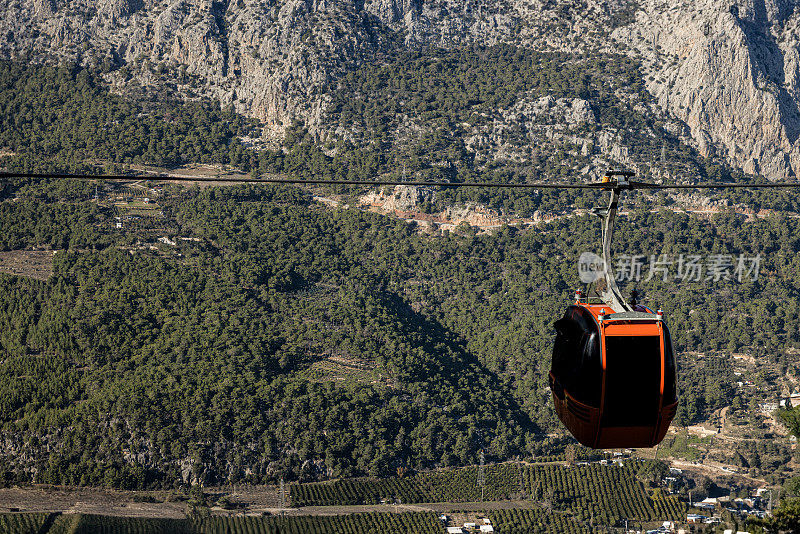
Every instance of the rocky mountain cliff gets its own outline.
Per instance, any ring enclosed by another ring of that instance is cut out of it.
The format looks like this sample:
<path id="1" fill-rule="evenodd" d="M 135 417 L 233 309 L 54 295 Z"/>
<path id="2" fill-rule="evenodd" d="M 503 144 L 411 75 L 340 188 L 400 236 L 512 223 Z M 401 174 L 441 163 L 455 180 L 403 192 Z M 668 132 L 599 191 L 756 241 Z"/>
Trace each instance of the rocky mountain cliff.
<path id="1" fill-rule="evenodd" d="M 669 2 L 649 0 L 641 3 L 634 23 L 616 30 L 615 35 L 622 42 L 629 44 L 640 54 L 647 69 L 646 85 L 663 109 L 686 123 L 701 154 L 723 156 L 746 172 L 777 178 L 795 176 L 800 168 L 800 113 L 798 109 L 800 57 L 798 53 L 800 15 L 797 11 L 797 2 L 786 0 L 760 0 Z"/>
<path id="2" fill-rule="evenodd" d="M 399 51 L 429 47 L 455 48 L 502 43 L 540 50 L 586 55 L 625 54 L 641 63 L 645 84 L 658 107 L 655 111 L 677 136 L 690 140 L 702 155 L 723 157 L 743 170 L 776 179 L 794 176 L 800 163 L 798 95 L 798 16 L 794 0 L 705 0 L 698 2 L 625 1 L 505 0 L 496 2 L 440 0 L 99 0 L 0 0 L 0 56 L 95 66 L 106 74 L 106 78 L 121 91 L 137 85 L 190 98 L 209 96 L 263 122 L 265 138 L 279 139 L 296 118 L 305 122 L 322 142 L 337 136 L 325 113 L 343 75 L 363 65 L 381 62 Z M 579 112 L 586 117 L 593 116 L 591 109 Z M 527 107 L 521 99 L 514 109 Z"/>

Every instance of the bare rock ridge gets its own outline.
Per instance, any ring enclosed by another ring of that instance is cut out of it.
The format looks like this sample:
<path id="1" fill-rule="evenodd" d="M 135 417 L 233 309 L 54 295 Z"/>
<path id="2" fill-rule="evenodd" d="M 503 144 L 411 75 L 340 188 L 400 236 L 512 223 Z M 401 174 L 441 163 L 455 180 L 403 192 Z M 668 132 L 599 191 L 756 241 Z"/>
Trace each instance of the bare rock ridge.
<path id="1" fill-rule="evenodd" d="M 570 2 L 536 0 L 526 3 L 509 0 L 491 2 L 484 0 L 424 2 L 420 0 L 117 0 L 36 0 L 32 3 L 17 0 L 0 0 L 0 58 L 32 57 L 51 61 L 101 65 L 114 72 L 108 76 L 120 85 L 131 77 L 143 84 L 174 85 L 178 93 L 188 97 L 205 94 L 265 122 L 267 131 L 280 136 L 296 117 L 311 125 L 319 124 L 326 102 L 325 94 L 337 77 L 357 64 L 370 61 L 396 46 L 435 44 L 447 47 L 475 43 L 515 42 L 519 44 L 542 41 L 546 47 L 572 49 L 585 45 L 587 31 L 608 21 L 606 2 L 590 1 L 584 13 L 571 7 L 569 21 L 562 16 Z M 556 20 L 560 30 L 551 31 Z"/>
<path id="2" fill-rule="evenodd" d="M 700 152 L 705 155 L 720 155 L 745 171 L 777 179 L 796 176 L 800 170 L 800 113 L 798 109 L 799 86 L 798 25 L 800 19 L 796 2 L 785 0 L 742 0 L 734 1 L 706 0 L 678 3 L 649 0 L 642 3 L 634 24 L 616 30 L 615 36 L 641 53 L 647 66 L 646 85 L 661 107 L 687 124 Z"/>
<path id="3" fill-rule="evenodd" d="M 341 74 L 399 48 L 434 44 L 445 47 L 505 42 L 544 50 L 624 52 L 643 59 L 646 86 L 662 109 L 685 124 L 701 154 L 724 157 L 743 170 L 776 179 L 796 176 L 800 170 L 800 18 L 795 0 L 706 0 L 671 2 L 659 0 L 589 0 L 579 5 L 565 0 L 465 0 L 33 0 L 0 0 L 0 56 L 96 65 L 107 71 L 110 82 L 121 88 L 133 82 L 146 86 L 167 86 L 184 97 L 210 96 L 264 122 L 266 135 L 279 138 L 295 118 L 320 131 L 330 93 Z M 608 29 L 622 11 L 633 15 L 608 38 Z M 574 109 L 580 120 L 591 120 L 591 109 Z"/>

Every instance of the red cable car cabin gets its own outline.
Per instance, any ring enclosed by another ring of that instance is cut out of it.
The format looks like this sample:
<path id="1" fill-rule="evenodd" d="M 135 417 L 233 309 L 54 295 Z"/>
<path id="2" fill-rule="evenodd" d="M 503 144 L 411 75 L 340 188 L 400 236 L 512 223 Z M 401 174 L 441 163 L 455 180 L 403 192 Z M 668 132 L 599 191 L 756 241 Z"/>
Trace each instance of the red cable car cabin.
<path id="1" fill-rule="evenodd" d="M 592 305 L 578 300 L 555 325 L 557 332 L 554 348 L 550 382 L 557 414 L 563 423 L 581 444 L 595 448 L 635 448 L 656 446 L 663 438 L 675 414 L 677 405 L 676 369 L 669 332 L 661 313 L 655 314 L 645 307 L 637 306 L 637 311 L 614 312 L 607 304 Z"/>

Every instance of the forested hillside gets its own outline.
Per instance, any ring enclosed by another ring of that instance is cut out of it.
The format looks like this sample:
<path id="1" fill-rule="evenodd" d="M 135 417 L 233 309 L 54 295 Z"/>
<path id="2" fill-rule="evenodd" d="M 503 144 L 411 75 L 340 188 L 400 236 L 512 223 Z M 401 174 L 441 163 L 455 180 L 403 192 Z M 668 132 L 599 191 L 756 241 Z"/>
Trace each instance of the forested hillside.
<path id="1" fill-rule="evenodd" d="M 85 198 L 88 189 L 64 184 L 55 203 L 47 183 L 24 185 L 0 206 L 1 249 L 45 246 L 69 249 L 56 253 L 53 277 L 44 282 L 0 274 L 0 341 L 4 355 L 0 371 L 5 479 L 134 487 L 161 486 L 194 479 L 212 483 L 395 473 L 398 467 L 424 468 L 474 463 L 482 447 L 493 460 L 544 453 L 558 446 L 544 435 L 558 429 L 546 385 L 553 320 L 562 313 L 576 284 L 575 257 L 597 246 L 597 220 L 579 216 L 524 230 L 507 227 L 490 236 L 467 231 L 435 237 L 419 235 L 411 224 L 351 209 L 329 209 L 312 202 L 308 194 L 296 188 L 257 186 L 178 191 L 161 199 L 164 217 L 117 230 L 107 209 Z M 684 374 L 678 423 L 683 425 L 731 401 L 730 366 L 688 366 L 689 351 L 747 351 L 786 370 L 792 359 L 785 349 L 798 344 L 798 220 L 776 216 L 743 224 L 736 216 L 723 214 L 708 222 L 664 210 L 632 213 L 620 223 L 618 252 L 762 254 L 762 275 L 757 281 L 641 282 L 646 304 L 666 310 Z M 175 245 L 155 241 L 164 233 Z"/>
<path id="2" fill-rule="evenodd" d="M 0 161 L 9 170 L 60 172 L 120 172 L 138 165 L 172 166 L 195 162 L 226 164 L 254 174 L 273 173 L 332 179 L 368 179 L 377 177 L 463 181 L 573 181 L 587 178 L 593 164 L 616 165 L 635 162 L 644 176 L 717 181 L 753 180 L 716 160 L 704 158 L 667 130 L 670 122 L 646 112 L 649 98 L 640 85 L 636 63 L 622 57 L 573 56 L 499 46 L 448 52 L 409 53 L 384 66 L 363 67 L 344 78 L 328 112 L 330 122 L 360 133 L 331 138 L 323 144 L 300 123 L 291 128 L 280 146 L 255 150 L 247 144 L 261 133 L 260 125 L 206 100 L 187 104 L 167 99 L 131 99 L 112 94 L 97 74 L 84 69 L 50 68 L 0 61 Z M 441 209 L 455 202 L 476 201 L 507 214 L 530 216 L 535 210 L 558 211 L 573 205 L 590 207 L 595 198 L 590 193 L 569 191 L 544 195 L 494 189 L 442 190 L 429 210 Z M 792 192 L 730 191 L 723 194 L 710 192 L 710 198 L 760 208 L 800 211 L 800 203 Z M 624 139 L 636 153 L 620 161 L 614 139 Z M 505 157 L 493 158 L 489 147 L 504 145 Z M 607 146 L 593 156 L 601 137 Z M 655 205 L 673 202 L 663 195 Z"/>
<path id="3" fill-rule="evenodd" d="M 577 283 L 575 263 L 581 252 L 597 249 L 600 229 L 594 216 L 562 217 L 606 201 L 590 192 L 438 191 L 433 210 L 471 199 L 507 213 L 532 214 L 536 209 L 562 215 L 549 223 L 527 227 L 505 226 L 485 235 L 468 226 L 423 236 L 413 224 L 345 207 L 332 209 L 315 202 L 309 189 L 269 186 L 186 189 L 144 182 L 137 187 L 158 199 L 158 208 L 126 212 L 131 188 L 78 181 L 0 180 L 0 250 L 54 249 L 53 275 L 45 281 L 0 273 L 0 471 L 4 483 L 26 481 L 135 487 L 163 487 L 192 482 L 312 480 L 476 463 L 481 448 L 491 461 L 559 452 L 569 441 L 553 415 L 547 382 L 553 323 L 563 312 Z M 627 60 L 538 53 L 499 46 L 428 55 L 410 53 L 385 66 L 364 67 L 343 78 L 329 118 L 359 136 L 322 141 L 298 123 L 280 146 L 256 149 L 247 144 L 259 126 L 211 103 L 131 100 L 112 94 L 94 74 L 83 70 L 0 64 L 0 145 L 4 167 L 14 170 L 126 172 L 133 166 L 201 162 L 234 165 L 247 172 L 349 178 L 385 176 L 461 180 L 579 179 L 568 170 L 588 163 L 575 136 L 634 135 L 643 159 L 664 151 L 678 170 L 706 180 L 752 180 L 710 159 L 701 158 L 647 113 L 647 97 L 635 82 L 636 65 Z M 727 404 L 752 402 L 735 385 L 730 353 L 743 352 L 772 366 L 753 380 L 766 384 L 795 373 L 798 338 L 798 227 L 796 195 L 785 192 L 730 193 L 741 209 L 773 208 L 780 211 L 752 221 L 725 209 L 710 219 L 683 213 L 676 198 L 662 193 L 627 195 L 615 249 L 618 254 L 762 256 L 759 280 L 651 280 L 637 285 L 648 305 L 665 309 L 682 369 L 678 425 L 694 423 Z M 504 143 L 512 152 L 503 160 L 490 160 L 480 148 L 483 141 Z M 334 190 L 350 201 L 365 189 Z M 434 125 L 434 134 L 408 126 L 422 121 Z M 540 118 L 535 112 L 542 98 L 552 107 Z M 579 120 L 560 130 L 568 111 Z M 515 116 L 499 111 L 523 103 Z"/>

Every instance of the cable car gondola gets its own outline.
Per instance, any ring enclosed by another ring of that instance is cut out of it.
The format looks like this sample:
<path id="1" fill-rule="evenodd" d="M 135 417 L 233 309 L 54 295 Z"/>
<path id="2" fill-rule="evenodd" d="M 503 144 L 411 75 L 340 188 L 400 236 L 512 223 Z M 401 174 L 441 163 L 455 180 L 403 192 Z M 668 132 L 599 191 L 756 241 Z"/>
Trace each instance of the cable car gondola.
<path id="1" fill-rule="evenodd" d="M 591 303 L 577 290 L 575 303 L 568 307 L 563 317 L 555 323 L 556 336 L 549 380 L 556 411 L 561 421 L 580 443 L 593 448 L 635 448 L 655 446 L 663 439 L 675 414 L 677 405 L 676 368 L 670 335 L 661 310 L 655 313 L 648 308 L 623 299 L 616 284 L 610 261 L 610 247 L 620 190 L 627 186 L 630 172 L 617 171 L 606 175 L 605 184 L 615 175 L 618 179 L 612 190 L 608 210 L 593 210 L 603 218 L 603 258 L 600 282 L 597 287 L 601 302 Z"/>

